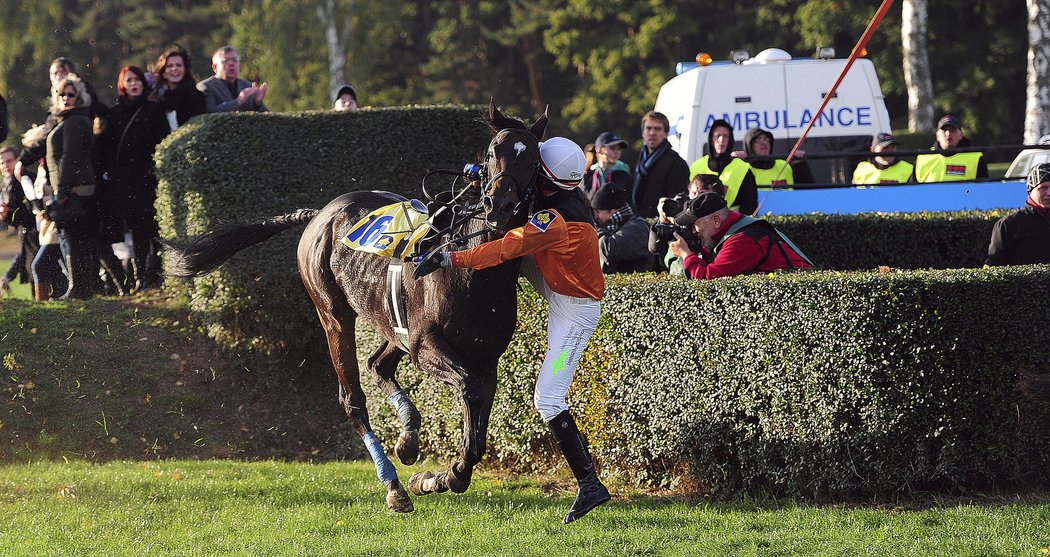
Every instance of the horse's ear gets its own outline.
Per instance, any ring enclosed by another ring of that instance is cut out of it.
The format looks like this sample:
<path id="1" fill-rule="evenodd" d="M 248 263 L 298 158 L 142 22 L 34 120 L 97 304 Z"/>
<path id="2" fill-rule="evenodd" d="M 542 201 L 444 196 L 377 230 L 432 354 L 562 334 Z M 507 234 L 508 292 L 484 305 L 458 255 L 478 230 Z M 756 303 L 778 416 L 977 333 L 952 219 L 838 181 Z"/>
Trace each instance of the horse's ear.
<path id="1" fill-rule="evenodd" d="M 534 123 L 530 129 L 531 133 L 535 136 L 537 140 L 542 140 L 546 125 L 547 125 L 548 121 L 547 109 L 545 108 L 544 114 Z"/>
<path id="2" fill-rule="evenodd" d="M 488 109 L 488 118 L 490 122 L 505 118 L 503 114 L 499 111 L 494 102 L 494 100 L 491 96 Z"/>

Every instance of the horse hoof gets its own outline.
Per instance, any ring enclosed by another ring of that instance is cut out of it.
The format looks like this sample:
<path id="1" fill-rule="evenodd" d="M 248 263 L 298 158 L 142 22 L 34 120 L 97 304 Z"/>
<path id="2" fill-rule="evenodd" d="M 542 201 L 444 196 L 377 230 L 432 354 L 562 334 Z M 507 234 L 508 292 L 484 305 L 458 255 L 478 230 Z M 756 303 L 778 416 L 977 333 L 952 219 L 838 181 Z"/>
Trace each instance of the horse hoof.
<path id="1" fill-rule="evenodd" d="M 434 477 L 433 472 L 427 471 L 422 472 L 417 472 L 410 477 L 409 484 L 409 489 L 414 495 L 421 496 L 433 492 L 433 489 L 425 490 L 424 485 L 424 481 L 432 486 Z"/>
<path id="2" fill-rule="evenodd" d="M 414 506 L 407 492 L 399 485 L 397 488 L 389 490 L 386 497 L 386 503 L 388 508 L 394 512 L 403 513 L 410 513 L 414 511 Z"/>
<path id="3" fill-rule="evenodd" d="M 394 450 L 401 463 L 405 465 L 411 465 L 417 462 L 418 459 L 420 446 L 418 430 L 409 430 L 401 433 L 396 443 Z"/>

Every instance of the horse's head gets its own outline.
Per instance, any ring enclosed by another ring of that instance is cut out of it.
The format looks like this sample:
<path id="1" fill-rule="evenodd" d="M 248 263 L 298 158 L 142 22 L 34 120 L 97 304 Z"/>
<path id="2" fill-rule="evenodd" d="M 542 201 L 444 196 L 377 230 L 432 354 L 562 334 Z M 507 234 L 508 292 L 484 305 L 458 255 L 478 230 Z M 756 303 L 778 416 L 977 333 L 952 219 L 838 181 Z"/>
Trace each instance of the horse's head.
<path id="1" fill-rule="evenodd" d="M 487 174 L 487 182 L 483 183 L 482 200 L 486 222 L 492 227 L 502 231 L 512 228 L 511 224 L 527 216 L 537 192 L 537 179 L 540 162 L 539 141 L 542 137 L 547 121 L 545 114 L 536 121 L 531 128 L 527 128 L 520 120 L 503 116 L 490 99 L 489 112 L 484 121 L 488 124 L 494 135 L 487 149 L 485 165 Z"/>

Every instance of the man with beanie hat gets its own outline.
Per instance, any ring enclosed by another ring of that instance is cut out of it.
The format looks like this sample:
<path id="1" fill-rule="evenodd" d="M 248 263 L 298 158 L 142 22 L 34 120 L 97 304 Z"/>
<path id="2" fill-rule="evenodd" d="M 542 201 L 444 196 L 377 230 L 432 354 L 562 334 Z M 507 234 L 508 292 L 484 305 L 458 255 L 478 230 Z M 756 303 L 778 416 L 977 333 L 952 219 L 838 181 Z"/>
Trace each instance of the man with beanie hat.
<path id="1" fill-rule="evenodd" d="M 668 244 L 669 250 L 677 257 L 682 258 L 687 276 L 698 279 L 708 279 L 754 273 L 812 268 L 812 262 L 786 236 L 764 220 L 744 215 L 727 207 L 724 199 L 716 193 L 706 191 L 690 201 L 686 207 L 675 217 L 675 223 L 679 226 L 691 228 L 695 238 L 701 246 L 700 252 L 693 252 L 684 238 L 676 233 L 675 240 Z"/>
<path id="2" fill-rule="evenodd" d="M 970 147 L 973 143 L 965 136 L 961 121 L 952 115 L 945 115 L 938 121 L 934 144 L 932 148 L 937 153 L 931 154 L 924 154 L 916 156 L 915 173 L 917 181 L 921 183 L 969 180 L 988 177 L 988 168 L 981 152 L 963 152 L 947 155 L 946 151 Z"/>
<path id="3" fill-rule="evenodd" d="M 897 142 L 891 134 L 885 133 L 879 133 L 876 142 L 869 149 L 875 155 L 869 160 L 858 163 L 853 175 L 852 184 L 881 184 L 908 183 L 912 181 L 913 173 L 913 165 L 905 161 L 889 155 L 884 155 L 880 153 L 890 153 L 897 150 Z"/>
<path id="4" fill-rule="evenodd" d="M 591 199 L 591 205 L 597 228 L 601 269 L 604 274 L 639 272 L 652 271 L 653 256 L 648 249 L 648 235 L 649 227 L 646 221 L 632 214 L 623 219 L 612 219 L 614 213 L 621 211 L 626 203 L 625 193 L 609 182 L 598 189 Z"/>
<path id="5" fill-rule="evenodd" d="M 986 261 L 986 265 L 995 266 L 1033 264 L 1050 264 L 1050 163 L 1044 163 L 1032 168 L 1026 180 L 1028 195 L 1025 208 L 1002 218 L 994 225 Z"/>
<path id="6" fill-rule="evenodd" d="M 757 209 L 758 201 L 757 187 L 755 177 L 750 167 L 744 160 L 732 156 L 734 141 L 733 129 L 727 121 L 720 119 L 713 121 L 708 132 L 708 154 L 690 164 L 690 180 L 701 174 L 717 175 L 726 188 L 725 196 L 728 206 L 745 214 L 751 214 Z"/>

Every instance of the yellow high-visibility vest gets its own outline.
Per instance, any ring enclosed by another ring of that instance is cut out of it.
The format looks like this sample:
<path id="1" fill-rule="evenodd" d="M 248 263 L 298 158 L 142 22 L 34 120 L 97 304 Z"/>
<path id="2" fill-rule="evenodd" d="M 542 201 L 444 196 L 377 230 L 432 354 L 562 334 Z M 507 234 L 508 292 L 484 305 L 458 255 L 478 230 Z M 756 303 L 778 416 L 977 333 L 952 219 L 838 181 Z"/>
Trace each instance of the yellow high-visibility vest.
<path id="1" fill-rule="evenodd" d="M 983 154 L 979 152 L 969 152 L 946 156 L 939 154 L 924 154 L 916 156 L 915 174 L 919 183 L 971 180 L 976 179 L 978 165 Z"/>
<path id="2" fill-rule="evenodd" d="M 729 164 L 724 167 L 720 173 L 717 173 L 710 168 L 708 162 L 710 156 L 706 155 L 693 162 L 690 166 L 690 181 L 700 174 L 718 175 L 720 180 L 726 188 L 726 192 L 725 199 L 728 206 L 733 209 L 737 208 L 734 203 L 744 179 L 751 168 L 743 159 L 733 158 Z"/>
<path id="3" fill-rule="evenodd" d="M 854 184 L 907 183 L 910 179 L 914 169 L 913 165 L 905 161 L 900 160 L 884 169 L 880 169 L 868 161 L 864 161 L 858 164 L 854 172 L 852 182 Z"/>
<path id="4" fill-rule="evenodd" d="M 784 185 L 794 185 L 793 170 L 784 159 L 777 159 L 771 168 L 767 169 L 762 169 L 751 166 L 751 170 L 755 177 L 757 186 Z"/>

